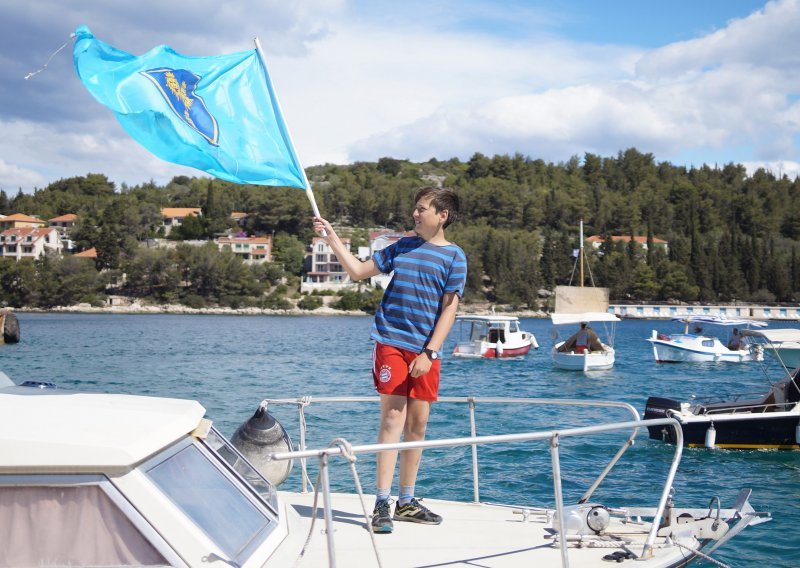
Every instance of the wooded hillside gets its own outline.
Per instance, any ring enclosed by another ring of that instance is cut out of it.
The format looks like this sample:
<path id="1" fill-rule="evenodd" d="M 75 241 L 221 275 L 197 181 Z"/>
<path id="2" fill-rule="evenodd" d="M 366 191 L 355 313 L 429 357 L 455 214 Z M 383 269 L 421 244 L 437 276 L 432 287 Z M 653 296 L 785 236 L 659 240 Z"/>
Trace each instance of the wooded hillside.
<path id="1" fill-rule="evenodd" d="M 800 234 L 800 182 L 760 170 L 750 178 L 742 165 L 690 168 L 657 161 L 653 155 L 630 149 L 610 158 L 587 154 L 556 165 L 520 155 L 487 157 L 477 153 L 467 162 L 453 160 L 416 163 L 385 157 L 374 163 L 316 166 L 307 169 L 322 215 L 340 227 L 410 229 L 413 193 L 419 186 L 441 184 L 455 188 L 461 199 L 461 214 L 447 235 L 467 252 L 470 267 L 466 301 L 488 301 L 537 308 L 547 301 L 546 290 L 571 281 L 579 222 L 583 218 L 586 235 L 602 235 L 606 242 L 598 250 L 586 246 L 595 285 L 610 287 L 612 301 L 726 301 L 796 302 L 800 296 L 800 266 L 797 259 Z M 103 174 L 60 180 L 32 194 L 19 193 L 12 198 L 0 191 L 0 214 L 23 213 L 46 219 L 68 213 L 77 213 L 80 221 L 73 237 L 80 249 L 97 247 L 99 267 L 126 273 L 128 292 L 180 301 L 189 296 L 210 303 L 229 304 L 232 298 L 258 298 L 277 281 L 276 268 L 257 270 L 236 268 L 218 252 L 167 255 L 141 248 L 142 241 L 159 235 L 160 207 L 203 207 L 203 217 L 177 233 L 180 238 L 209 238 L 232 226 L 231 211 L 249 212 L 246 229 L 250 234 L 275 234 L 276 258 L 290 275 L 300 275 L 304 248 L 313 236 L 310 205 L 301 189 L 240 186 L 203 178 L 176 177 L 164 187 L 151 184 L 116 188 Z M 18 306 L 20 268 L 3 261 L 0 276 L 4 302 Z M 610 244 L 612 235 L 641 235 L 668 241 L 668 251 L 625 242 Z M 57 268 L 51 288 L 72 273 L 52 259 L 49 268 L 41 262 L 26 269 L 33 274 Z M 219 263 L 216 275 L 192 273 L 196 265 L 209 266 Z M 353 232 L 354 245 L 365 244 L 366 231 Z"/>

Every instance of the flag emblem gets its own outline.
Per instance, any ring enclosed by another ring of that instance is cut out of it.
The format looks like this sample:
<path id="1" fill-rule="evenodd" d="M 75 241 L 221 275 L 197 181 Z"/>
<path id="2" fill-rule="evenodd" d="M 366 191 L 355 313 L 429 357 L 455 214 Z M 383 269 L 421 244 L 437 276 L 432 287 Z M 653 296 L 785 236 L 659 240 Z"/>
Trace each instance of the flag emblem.
<path id="1" fill-rule="evenodd" d="M 150 79 L 162 95 L 172 110 L 181 120 L 201 135 L 211 144 L 216 146 L 218 138 L 218 123 L 208 110 L 204 101 L 195 91 L 201 77 L 185 69 L 160 68 L 141 71 L 141 74 Z"/>

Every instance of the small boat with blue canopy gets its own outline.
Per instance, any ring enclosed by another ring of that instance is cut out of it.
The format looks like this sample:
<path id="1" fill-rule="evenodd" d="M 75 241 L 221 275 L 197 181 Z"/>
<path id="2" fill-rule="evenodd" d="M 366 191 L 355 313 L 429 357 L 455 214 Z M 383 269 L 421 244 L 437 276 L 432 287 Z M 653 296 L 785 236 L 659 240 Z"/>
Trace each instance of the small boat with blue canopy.
<path id="1" fill-rule="evenodd" d="M 768 326 L 767 322 L 747 319 L 731 319 L 714 315 L 698 315 L 672 318 L 673 320 L 684 324 L 683 333 L 666 334 L 653 330 L 651 337 L 646 339 L 652 345 L 654 357 L 657 362 L 739 362 L 762 361 L 764 357 L 763 347 L 748 340 L 744 333 L 747 329 Z M 725 344 L 719 337 L 703 332 L 706 325 L 720 326 L 731 330 L 727 335 Z"/>

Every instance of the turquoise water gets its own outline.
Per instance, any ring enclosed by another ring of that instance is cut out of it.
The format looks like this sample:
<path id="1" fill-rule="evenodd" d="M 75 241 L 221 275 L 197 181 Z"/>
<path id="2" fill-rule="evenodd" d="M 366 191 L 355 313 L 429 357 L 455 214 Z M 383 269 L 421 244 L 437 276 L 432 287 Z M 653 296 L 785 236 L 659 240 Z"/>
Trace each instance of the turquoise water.
<path id="1" fill-rule="evenodd" d="M 262 399 L 313 396 L 371 396 L 369 317 L 327 317 L 36 314 L 18 314 L 22 332 L 21 344 L 0 346 L 0 369 L 16 380 L 51 380 L 64 388 L 200 399 L 217 426 L 226 436 L 251 415 Z M 758 364 L 655 364 L 646 339 L 653 328 L 675 333 L 676 323 L 626 320 L 617 325 L 617 362 L 614 370 L 588 375 L 553 370 L 549 355 L 552 325 L 548 320 L 522 319 L 522 327 L 535 334 L 542 348 L 519 360 L 462 360 L 444 357 L 441 395 L 596 399 L 628 402 L 641 412 L 648 395 L 660 395 L 678 398 L 766 391 L 768 383 Z M 754 508 L 772 512 L 774 521 L 748 529 L 714 556 L 730 566 L 800 566 L 800 553 L 795 546 L 794 530 L 800 519 L 800 452 L 700 450 L 686 449 L 676 481 L 676 505 L 706 507 L 714 494 L 720 496 L 723 506 L 732 506 L 740 487 L 751 487 Z M 552 505 L 552 482 L 548 446 L 536 443 L 481 448 L 481 499 L 517 504 Z M 593 500 L 609 505 L 656 505 L 655 487 L 663 483 L 673 448 L 641 437 Z M 540 428 L 590 424 L 598 415 L 571 409 L 536 409 L 505 405 L 479 405 L 477 419 L 479 435 L 526 431 Z M 309 438 L 311 446 L 324 446 L 340 435 L 355 443 L 373 443 L 377 424 L 377 405 L 309 407 Z M 468 500 L 472 498 L 470 450 L 428 450 L 423 457 L 417 492 L 423 496 Z M 561 457 L 565 499 L 575 501 L 615 451 L 624 436 L 609 434 L 597 438 L 562 440 Z M 435 405 L 428 432 L 429 438 L 469 435 L 466 406 Z M 349 468 L 335 462 L 332 482 L 336 490 L 353 491 Z M 289 406 L 272 408 L 297 441 L 296 413 Z M 365 457 L 357 462 L 364 489 L 373 491 L 372 461 Z M 299 468 L 295 467 L 287 486 L 299 489 Z M 622 411 L 604 411 L 607 419 L 628 420 Z M 771 327 L 796 327 L 792 324 L 771 322 Z M 444 351 L 452 351 L 453 335 Z"/>

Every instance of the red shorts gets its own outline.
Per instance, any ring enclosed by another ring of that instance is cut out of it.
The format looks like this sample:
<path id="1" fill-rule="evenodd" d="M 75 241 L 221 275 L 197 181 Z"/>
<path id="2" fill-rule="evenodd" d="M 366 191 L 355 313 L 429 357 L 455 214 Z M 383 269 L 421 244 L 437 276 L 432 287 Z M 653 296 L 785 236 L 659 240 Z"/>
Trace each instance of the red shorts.
<path id="1" fill-rule="evenodd" d="M 409 371 L 409 365 L 417 357 L 418 353 L 383 344 L 376 342 L 373 354 L 373 378 L 376 390 L 381 394 L 405 396 L 411 398 L 428 401 L 436 401 L 438 397 L 438 391 L 440 379 L 440 360 L 433 361 L 429 372 L 416 378 L 412 377 Z"/>

